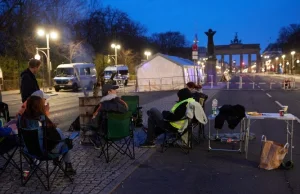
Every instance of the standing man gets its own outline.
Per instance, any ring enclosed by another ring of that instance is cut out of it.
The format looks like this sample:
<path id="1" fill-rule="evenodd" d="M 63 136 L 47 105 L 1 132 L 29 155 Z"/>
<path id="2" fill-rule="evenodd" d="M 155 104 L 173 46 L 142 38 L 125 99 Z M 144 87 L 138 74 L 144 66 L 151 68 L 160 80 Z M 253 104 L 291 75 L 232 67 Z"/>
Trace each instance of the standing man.
<path id="1" fill-rule="evenodd" d="M 23 104 L 32 93 L 38 90 L 40 90 L 39 86 L 35 76 L 39 70 L 41 64 L 41 60 L 31 59 L 28 64 L 28 68 L 21 73 L 21 78 L 20 89 L 22 100 L 22 102 Z"/>

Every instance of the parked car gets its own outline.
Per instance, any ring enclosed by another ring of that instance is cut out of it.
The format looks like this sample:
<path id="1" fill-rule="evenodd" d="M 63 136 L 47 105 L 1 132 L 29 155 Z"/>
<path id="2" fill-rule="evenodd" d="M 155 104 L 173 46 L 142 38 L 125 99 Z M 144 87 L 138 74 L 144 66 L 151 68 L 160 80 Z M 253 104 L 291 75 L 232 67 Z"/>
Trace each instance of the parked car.
<path id="1" fill-rule="evenodd" d="M 56 74 L 54 78 L 54 87 L 57 92 L 61 89 L 71 89 L 74 91 L 78 91 L 79 88 L 83 88 L 84 87 L 88 89 L 92 89 L 97 80 L 96 77 L 97 73 L 96 71 L 95 64 L 89 63 L 73 63 L 69 64 L 64 64 L 58 65 L 57 69 L 55 71 Z"/>

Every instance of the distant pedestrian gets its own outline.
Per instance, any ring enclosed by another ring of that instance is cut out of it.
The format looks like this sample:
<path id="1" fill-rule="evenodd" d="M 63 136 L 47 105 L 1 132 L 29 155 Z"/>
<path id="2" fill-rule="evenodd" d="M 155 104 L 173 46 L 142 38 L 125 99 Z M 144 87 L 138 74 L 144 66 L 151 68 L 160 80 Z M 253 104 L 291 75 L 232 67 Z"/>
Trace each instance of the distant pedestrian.
<path id="1" fill-rule="evenodd" d="M 20 91 L 21 93 L 22 102 L 23 104 L 32 93 L 38 90 L 40 90 L 38 83 L 35 76 L 38 72 L 41 64 L 41 60 L 31 59 L 28 64 L 28 68 L 21 73 Z"/>

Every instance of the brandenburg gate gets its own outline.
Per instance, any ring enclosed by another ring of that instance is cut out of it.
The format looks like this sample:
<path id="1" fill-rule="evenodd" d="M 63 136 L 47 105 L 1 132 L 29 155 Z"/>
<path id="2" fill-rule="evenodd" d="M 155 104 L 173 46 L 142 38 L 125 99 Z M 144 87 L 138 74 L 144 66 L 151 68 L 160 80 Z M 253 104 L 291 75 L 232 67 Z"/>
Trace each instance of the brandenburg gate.
<path id="1" fill-rule="evenodd" d="M 225 55 L 229 55 L 229 70 L 231 74 L 232 72 L 232 64 L 233 62 L 232 55 L 240 55 L 240 72 L 242 72 L 243 66 L 243 55 L 247 54 L 248 56 L 248 70 L 251 70 L 251 59 L 252 55 L 256 55 L 256 72 L 260 72 L 261 70 L 261 61 L 260 48 L 260 44 L 242 44 L 240 39 L 239 41 L 237 34 L 237 32 L 233 41 L 232 39 L 231 44 L 227 45 L 215 45 L 214 48 L 215 55 L 221 55 L 221 63 L 224 63 L 224 57 Z"/>

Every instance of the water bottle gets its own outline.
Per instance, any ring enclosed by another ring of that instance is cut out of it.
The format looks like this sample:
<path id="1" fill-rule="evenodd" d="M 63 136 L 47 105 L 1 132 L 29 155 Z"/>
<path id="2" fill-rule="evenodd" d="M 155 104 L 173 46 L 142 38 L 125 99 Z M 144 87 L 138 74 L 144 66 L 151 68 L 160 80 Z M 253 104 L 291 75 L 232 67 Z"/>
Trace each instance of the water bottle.
<path id="1" fill-rule="evenodd" d="M 212 101 L 212 113 L 213 115 L 217 115 L 217 111 L 218 101 L 219 100 L 215 99 Z"/>

